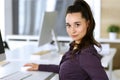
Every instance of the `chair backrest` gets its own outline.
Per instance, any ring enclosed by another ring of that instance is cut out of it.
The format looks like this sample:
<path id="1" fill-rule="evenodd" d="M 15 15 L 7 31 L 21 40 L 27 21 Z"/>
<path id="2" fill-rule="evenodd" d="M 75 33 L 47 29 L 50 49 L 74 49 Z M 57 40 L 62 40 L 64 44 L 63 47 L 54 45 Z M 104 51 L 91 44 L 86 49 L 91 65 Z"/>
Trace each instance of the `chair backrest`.
<path id="1" fill-rule="evenodd" d="M 106 55 L 110 53 L 110 44 L 106 43 L 102 43 L 102 45 L 101 43 L 102 49 L 99 49 L 96 47 L 97 50 L 100 55 Z"/>

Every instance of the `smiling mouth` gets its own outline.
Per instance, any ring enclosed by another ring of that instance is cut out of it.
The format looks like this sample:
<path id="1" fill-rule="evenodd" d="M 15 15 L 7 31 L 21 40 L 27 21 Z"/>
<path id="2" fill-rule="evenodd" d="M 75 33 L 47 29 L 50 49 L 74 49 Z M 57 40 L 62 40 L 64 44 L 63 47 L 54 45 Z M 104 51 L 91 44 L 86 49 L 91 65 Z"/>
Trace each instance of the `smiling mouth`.
<path id="1" fill-rule="evenodd" d="M 77 35 L 72 35 L 73 38 L 77 37 Z"/>

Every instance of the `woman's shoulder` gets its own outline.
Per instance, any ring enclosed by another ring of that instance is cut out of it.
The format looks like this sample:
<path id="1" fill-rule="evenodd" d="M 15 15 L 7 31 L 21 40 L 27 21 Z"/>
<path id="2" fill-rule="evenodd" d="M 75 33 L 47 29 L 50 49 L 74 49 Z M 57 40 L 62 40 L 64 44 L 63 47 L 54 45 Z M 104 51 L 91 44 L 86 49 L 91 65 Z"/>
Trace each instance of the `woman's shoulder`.
<path id="1" fill-rule="evenodd" d="M 85 66 L 91 64 L 99 64 L 101 60 L 101 56 L 99 55 L 94 47 L 95 46 L 90 46 L 86 48 L 81 51 L 79 55 L 78 53 L 78 60 L 81 66 Z"/>
<path id="2" fill-rule="evenodd" d="M 100 59 L 103 57 L 99 54 L 98 53 L 95 47 L 93 46 L 95 45 L 89 45 L 89 46 L 81 50 L 80 54 L 82 54 L 79 56 L 92 56 L 96 57 Z"/>
<path id="3" fill-rule="evenodd" d="M 89 54 L 93 53 L 97 53 L 97 51 L 94 46 L 95 45 L 90 45 L 86 47 L 81 50 L 81 54 L 84 53 L 84 54 L 87 53 L 91 53 Z"/>

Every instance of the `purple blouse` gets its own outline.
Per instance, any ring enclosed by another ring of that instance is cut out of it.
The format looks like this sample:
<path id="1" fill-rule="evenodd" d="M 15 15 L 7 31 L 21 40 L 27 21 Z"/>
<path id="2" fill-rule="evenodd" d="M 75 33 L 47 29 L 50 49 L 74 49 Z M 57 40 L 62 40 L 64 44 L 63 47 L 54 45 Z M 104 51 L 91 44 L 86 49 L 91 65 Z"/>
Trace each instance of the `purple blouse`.
<path id="1" fill-rule="evenodd" d="M 62 80 L 109 80 L 105 71 L 101 64 L 100 57 L 100 55 L 99 55 L 94 47 L 95 46 L 90 46 L 85 49 L 82 49 L 81 52 L 79 50 L 75 55 L 75 57 L 71 59 L 70 55 L 71 51 L 72 50 L 70 50 L 64 54 L 60 63 L 60 65 L 47 65 L 41 64 L 39 65 L 39 69 L 40 71 L 44 71 L 58 73 L 59 75 L 59 79 Z"/>

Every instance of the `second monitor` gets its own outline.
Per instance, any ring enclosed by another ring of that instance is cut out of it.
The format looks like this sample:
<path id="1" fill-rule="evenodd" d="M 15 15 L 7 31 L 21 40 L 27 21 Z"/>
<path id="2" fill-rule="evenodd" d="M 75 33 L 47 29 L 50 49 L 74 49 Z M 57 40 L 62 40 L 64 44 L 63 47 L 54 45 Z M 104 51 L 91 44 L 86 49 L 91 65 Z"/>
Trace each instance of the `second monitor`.
<path id="1" fill-rule="evenodd" d="M 54 38 L 55 44 L 55 45 L 58 49 L 59 52 L 59 46 L 57 41 L 56 36 L 54 32 L 54 27 L 56 26 L 57 16 L 57 12 L 55 11 L 52 12 L 45 12 L 43 19 L 42 26 L 40 27 L 39 40 L 38 46 L 41 46 L 45 44 L 50 43 Z"/>

